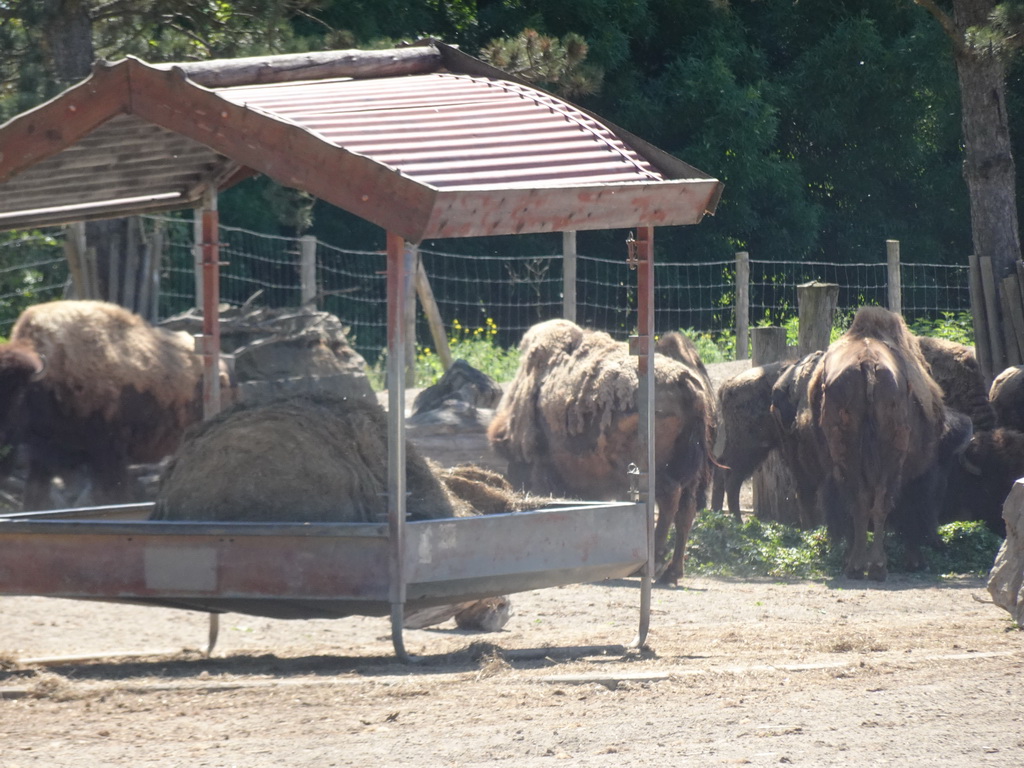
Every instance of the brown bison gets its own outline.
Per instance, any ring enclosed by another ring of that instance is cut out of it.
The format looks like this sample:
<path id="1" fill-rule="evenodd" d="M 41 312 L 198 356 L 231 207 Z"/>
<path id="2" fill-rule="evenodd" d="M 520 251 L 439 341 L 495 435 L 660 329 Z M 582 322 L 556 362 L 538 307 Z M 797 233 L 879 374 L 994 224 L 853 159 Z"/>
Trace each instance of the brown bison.
<path id="1" fill-rule="evenodd" d="M 905 487 L 927 473 L 935 461 L 945 419 L 941 390 L 930 376 L 916 339 L 907 329 L 900 316 L 878 307 L 861 307 L 847 332 L 826 350 L 809 383 L 810 411 L 824 449 L 822 459 L 826 470 L 821 491 L 826 518 L 832 536 L 850 540 L 844 571 L 848 577 L 884 580 L 888 571 L 883 537 L 890 517 Z M 868 530 L 874 530 L 873 540 L 868 544 Z"/>
<path id="2" fill-rule="evenodd" d="M 940 338 L 917 336 L 917 340 L 923 356 L 928 366 L 930 375 L 942 390 L 944 405 L 965 414 L 971 419 L 974 430 L 990 430 L 996 426 L 996 414 L 990 399 L 988 388 L 972 347 Z"/>
<path id="3" fill-rule="evenodd" d="M 1002 537 L 1006 537 L 1006 523 L 1002 514 L 1003 506 L 1015 482 L 1024 476 L 1024 433 L 1014 429 L 1000 428 L 974 433 L 962 456 L 956 473 L 950 481 L 950 490 L 944 520 L 980 520 L 993 532 Z"/>
<path id="4" fill-rule="evenodd" d="M 20 445 L 28 456 L 28 477 L 22 504 L 26 510 L 49 507 L 51 479 L 83 466 L 88 472 L 95 502 L 105 505 L 133 500 L 127 465 L 158 461 L 175 450 L 186 427 L 202 417 L 202 362 L 193 352 L 191 336 L 151 326 L 144 319 L 119 306 L 99 301 L 56 301 L 27 308 L 16 321 L 8 343 L 0 345 L 0 442 L 11 456 Z"/>
<path id="5" fill-rule="evenodd" d="M 771 417 L 770 406 L 772 389 L 787 363 L 777 362 L 751 368 L 724 382 L 718 389 L 718 426 L 714 454 L 719 466 L 715 467 L 711 501 L 711 509 L 722 510 L 723 500 L 727 500 L 729 510 L 737 522 L 741 522 L 740 499 L 741 486 L 767 458 L 770 452 L 779 445 L 778 433 Z"/>
<path id="6" fill-rule="evenodd" d="M 1006 369 L 996 376 L 992 383 L 989 393 L 989 397 L 996 416 L 996 426 L 1024 432 L 1024 365 L 1016 365 Z"/>
<path id="7" fill-rule="evenodd" d="M 387 519 L 388 443 L 386 412 L 374 401 L 322 393 L 300 395 L 261 402 L 245 402 L 191 428 L 163 475 L 152 519 L 167 520 L 253 522 L 379 522 Z M 485 469 L 469 466 L 444 469 L 432 465 L 409 444 L 406 455 L 407 516 L 415 521 L 535 508 L 537 500 L 513 493 L 503 477 Z M 510 615 L 510 602 L 506 596 L 422 610 L 406 617 L 406 627 L 423 627 L 455 617 L 459 627 L 494 631 L 503 627 Z"/>
<path id="8" fill-rule="evenodd" d="M 715 451 L 720 468 L 716 468 L 711 507 L 722 509 L 723 496 L 728 498 L 730 512 L 739 520 L 738 502 L 740 487 L 764 461 L 772 449 L 779 448 L 786 464 L 796 476 L 797 494 L 802 526 L 813 527 L 822 523 L 814 502 L 822 471 L 818 456 L 823 447 L 803 434 L 810 425 L 809 418 L 800 424 L 796 419 L 805 405 L 808 377 L 820 359 L 821 351 L 795 363 L 774 363 L 751 369 L 724 383 L 719 390 L 719 428 Z M 932 378 L 942 388 L 945 406 L 970 416 L 974 430 L 988 430 L 994 427 L 995 415 L 989 400 L 983 377 L 971 347 L 942 339 L 916 337 Z M 948 427 L 951 435 L 963 439 L 963 423 L 953 417 Z M 770 416 L 774 400 L 775 418 Z"/>
<path id="9" fill-rule="evenodd" d="M 499 404 L 487 433 L 496 452 L 508 462 L 508 476 L 513 485 L 537 493 L 599 500 L 625 498 L 629 491 L 628 466 L 640 456 L 638 436 L 638 371 L 625 343 L 617 342 L 606 333 L 583 329 L 566 320 L 552 320 L 533 326 L 522 338 L 520 365 Z M 656 528 L 656 557 L 663 568 L 661 582 L 674 583 L 681 579 L 686 542 L 697 511 L 704 503 L 713 465 L 710 453 L 715 425 L 715 403 L 709 378 L 692 342 L 680 333 L 670 333 L 658 341 L 655 357 L 655 442 L 657 523 Z M 676 533 L 674 553 L 667 559 L 669 530 L 674 524 Z"/>

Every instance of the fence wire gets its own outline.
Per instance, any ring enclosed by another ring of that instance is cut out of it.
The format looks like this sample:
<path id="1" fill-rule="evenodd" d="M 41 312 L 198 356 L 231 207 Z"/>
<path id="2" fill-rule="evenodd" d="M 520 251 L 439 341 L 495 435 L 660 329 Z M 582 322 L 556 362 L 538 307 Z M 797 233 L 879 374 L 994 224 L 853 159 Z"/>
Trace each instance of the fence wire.
<path id="1" fill-rule="evenodd" d="M 424 249 L 419 252 L 448 335 L 485 327 L 497 327 L 496 344 L 513 347 L 532 324 L 563 315 L 563 260 L 561 254 L 513 256 L 469 256 Z M 369 361 L 374 362 L 386 345 L 386 256 L 383 252 L 348 249 L 316 242 L 316 307 L 336 315 L 350 330 L 350 343 Z M 838 312 L 846 317 L 863 304 L 887 305 L 887 263 L 768 262 L 751 259 L 749 288 L 750 324 L 780 324 L 797 315 L 797 286 L 815 280 L 840 285 Z M 224 226 L 220 227 L 220 302 L 235 306 L 245 303 L 272 307 L 299 306 L 302 295 L 299 240 Z M 655 264 L 655 329 L 658 334 L 678 329 L 720 336 L 736 333 L 736 265 L 734 261 L 678 262 L 662 260 Z M 7 335 L 18 313 L 30 304 L 62 298 L 68 279 L 60 229 L 0 242 L 0 334 Z M 604 330 L 621 340 L 634 331 L 636 320 L 636 273 L 623 261 L 584 256 L 577 256 L 577 321 L 582 325 Z M 967 265 L 901 264 L 902 313 L 909 322 L 970 311 Z M 146 216 L 147 232 L 159 226 L 163 233 L 159 315 L 163 319 L 196 305 L 192 222 L 185 218 Z M 422 312 L 417 327 L 417 338 L 423 346 L 433 346 Z"/>

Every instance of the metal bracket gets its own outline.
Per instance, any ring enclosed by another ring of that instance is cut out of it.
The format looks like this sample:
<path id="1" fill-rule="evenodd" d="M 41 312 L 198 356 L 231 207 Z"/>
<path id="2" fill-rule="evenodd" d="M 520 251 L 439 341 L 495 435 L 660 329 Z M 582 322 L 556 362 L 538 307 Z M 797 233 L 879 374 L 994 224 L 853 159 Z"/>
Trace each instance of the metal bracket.
<path id="1" fill-rule="evenodd" d="M 634 271 L 638 268 L 639 260 L 639 253 L 638 242 L 635 238 L 634 233 L 630 232 L 626 239 L 627 254 L 627 258 L 626 262 L 629 269 Z"/>

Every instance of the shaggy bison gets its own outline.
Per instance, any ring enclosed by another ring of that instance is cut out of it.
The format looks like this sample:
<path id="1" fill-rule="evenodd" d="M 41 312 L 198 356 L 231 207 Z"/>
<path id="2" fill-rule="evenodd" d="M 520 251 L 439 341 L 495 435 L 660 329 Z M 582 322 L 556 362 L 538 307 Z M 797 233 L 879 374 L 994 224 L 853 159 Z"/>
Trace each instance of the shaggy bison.
<path id="1" fill-rule="evenodd" d="M 629 491 L 627 468 L 640 454 L 638 435 L 638 371 L 625 343 L 617 342 L 606 333 L 583 329 L 566 320 L 551 320 L 531 327 L 520 342 L 520 365 L 497 408 L 487 433 L 497 453 L 508 461 L 508 475 L 514 486 L 538 493 L 593 499 L 622 499 Z M 715 403 L 707 373 L 691 341 L 681 334 L 671 332 L 658 341 L 655 357 L 655 442 L 657 522 L 656 529 L 656 556 L 660 565 L 667 557 L 669 528 L 676 526 L 675 548 L 660 581 L 674 584 L 682 575 L 686 542 L 698 508 L 703 506 L 713 463 L 710 453 L 715 425 Z"/>
<path id="2" fill-rule="evenodd" d="M 1024 432 L 1024 365 L 1018 365 L 1009 367 L 996 376 L 992 383 L 989 393 L 989 398 L 994 409 L 996 418 L 996 426 Z"/>
<path id="3" fill-rule="evenodd" d="M 153 520 L 289 522 L 379 522 L 387 519 L 387 479 L 388 451 L 386 414 L 377 402 L 322 393 L 301 395 L 258 403 L 243 403 L 191 428 L 162 476 Z M 502 477 L 487 470 L 469 466 L 444 469 L 434 467 L 409 444 L 406 455 L 407 516 L 415 520 L 459 517 L 488 512 L 509 512 L 535 507 L 537 501 L 514 493 Z M 455 617 L 460 627 L 494 631 L 508 622 L 511 602 L 504 596 L 461 604 L 432 608 L 407 616 L 407 627 L 422 627 Z"/>
<path id="4" fill-rule="evenodd" d="M 826 350 L 809 383 L 810 412 L 824 448 L 822 458 L 826 469 L 821 494 L 831 536 L 850 540 L 844 571 L 850 578 L 860 578 L 866 573 L 871 579 L 884 580 L 887 574 L 884 534 L 889 517 L 905 487 L 924 476 L 933 464 L 945 421 L 942 392 L 930 376 L 917 341 L 898 315 L 877 307 L 861 307 L 847 332 Z M 921 501 L 921 508 L 934 510 L 935 504 Z M 868 531 L 876 533 L 869 546 Z"/>
<path id="5" fill-rule="evenodd" d="M 917 340 L 922 354 L 928 366 L 930 375 L 942 391 L 944 404 L 948 407 L 967 415 L 971 420 L 974 430 L 990 430 L 996 426 L 996 413 L 990 400 L 988 388 L 972 347 L 940 338 L 917 336 Z"/>
<path id="6" fill-rule="evenodd" d="M 1024 476 L 1024 433 L 1014 429 L 1000 428 L 974 433 L 962 455 L 957 470 L 950 481 L 950 494 L 945 508 L 946 520 L 980 520 L 993 532 L 1002 537 L 1006 537 L 1006 524 L 1002 514 L 1003 506 L 1016 480 Z"/>
<path id="7" fill-rule="evenodd" d="M 723 383 L 717 392 L 719 420 L 714 453 L 719 466 L 715 467 L 711 506 L 715 510 L 722 510 L 723 499 L 727 499 L 729 510 L 737 522 L 742 522 L 739 502 L 741 486 L 767 458 L 772 449 L 778 447 L 779 442 L 777 430 L 771 416 L 770 407 L 772 388 L 788 363 L 778 362 L 751 368 Z"/>
<path id="8" fill-rule="evenodd" d="M 191 336 L 151 326 L 144 319 L 119 306 L 99 301 L 56 301 L 27 308 L 16 321 L 8 343 L 0 345 L 0 441 L 10 456 L 19 445 L 25 449 L 28 461 L 28 477 L 22 505 L 26 509 L 48 508 L 50 481 L 81 466 L 87 470 L 97 504 L 119 503 L 132 500 L 127 464 L 158 461 L 175 450 L 186 427 L 202 417 L 202 362 L 193 352 Z"/>

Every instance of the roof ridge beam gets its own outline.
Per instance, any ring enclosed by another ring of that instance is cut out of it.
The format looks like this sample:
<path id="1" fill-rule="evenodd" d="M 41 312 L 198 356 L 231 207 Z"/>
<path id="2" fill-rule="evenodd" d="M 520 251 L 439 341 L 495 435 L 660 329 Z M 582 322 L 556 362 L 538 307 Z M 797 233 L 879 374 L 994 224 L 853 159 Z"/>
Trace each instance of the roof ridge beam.
<path id="1" fill-rule="evenodd" d="M 187 62 L 151 64 L 154 68 L 165 70 L 179 69 L 193 82 L 208 88 L 217 88 L 336 78 L 374 78 L 433 73 L 443 67 L 441 54 L 434 45 L 420 45 L 401 48 L 374 50 L 353 49 Z"/>

